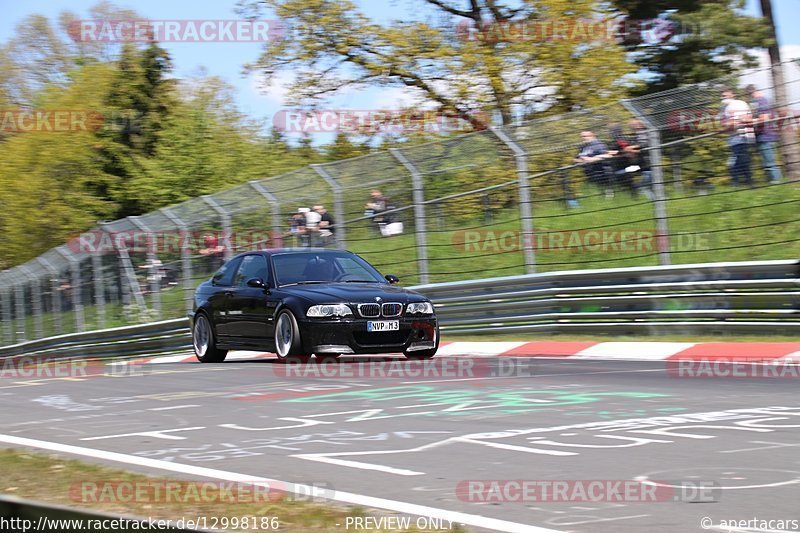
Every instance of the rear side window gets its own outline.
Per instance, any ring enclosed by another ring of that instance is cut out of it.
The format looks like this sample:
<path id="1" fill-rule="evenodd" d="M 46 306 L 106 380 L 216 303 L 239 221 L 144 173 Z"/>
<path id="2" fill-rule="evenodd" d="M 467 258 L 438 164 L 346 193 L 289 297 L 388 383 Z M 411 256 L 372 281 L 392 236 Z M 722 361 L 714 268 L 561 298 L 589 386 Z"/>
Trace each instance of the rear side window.
<path id="1" fill-rule="evenodd" d="M 212 285 L 221 285 L 226 286 L 232 284 L 234 274 L 237 270 L 237 268 L 241 261 L 241 258 L 235 258 L 222 266 L 214 275 L 212 278 Z"/>
<path id="2" fill-rule="evenodd" d="M 249 279 L 256 278 L 260 278 L 268 285 L 268 271 L 266 259 L 261 255 L 247 255 L 242 258 L 242 261 L 236 274 L 233 279 L 233 284 L 236 286 L 244 287 Z"/>

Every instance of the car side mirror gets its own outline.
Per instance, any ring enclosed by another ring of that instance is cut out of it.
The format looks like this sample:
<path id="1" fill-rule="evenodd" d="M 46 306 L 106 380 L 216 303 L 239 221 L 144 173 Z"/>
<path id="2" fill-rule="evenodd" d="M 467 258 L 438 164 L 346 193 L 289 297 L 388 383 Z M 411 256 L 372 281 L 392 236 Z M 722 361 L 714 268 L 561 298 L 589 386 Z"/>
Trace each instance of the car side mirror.
<path id="1" fill-rule="evenodd" d="M 400 279 L 396 276 L 391 274 L 385 275 L 385 279 L 391 284 L 395 284 L 399 283 Z"/>
<path id="2" fill-rule="evenodd" d="M 260 278 L 252 278 L 247 280 L 246 284 L 248 287 L 255 288 L 266 289 L 266 285 L 262 279 Z"/>

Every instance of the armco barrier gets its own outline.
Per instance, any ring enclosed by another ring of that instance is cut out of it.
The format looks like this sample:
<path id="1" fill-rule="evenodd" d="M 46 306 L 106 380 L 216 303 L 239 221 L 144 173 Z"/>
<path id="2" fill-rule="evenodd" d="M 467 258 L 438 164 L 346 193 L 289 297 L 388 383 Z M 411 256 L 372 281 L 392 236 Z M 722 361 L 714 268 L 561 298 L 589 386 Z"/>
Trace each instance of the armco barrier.
<path id="1" fill-rule="evenodd" d="M 558 272 L 419 286 L 414 288 L 428 296 L 435 302 L 443 334 L 527 331 L 628 334 L 634 335 L 667 333 L 716 334 L 747 332 L 757 334 L 790 334 L 800 332 L 800 263 L 795 260 L 742 262 Z"/>
<path id="2" fill-rule="evenodd" d="M 507 332 L 606 333 L 617 335 L 648 335 L 685 333 L 694 335 L 736 333 L 793 335 L 800 332 L 800 264 L 797 260 L 760 261 L 557 272 L 425 285 L 410 287 L 431 298 L 436 307 L 443 334 Z M 191 348 L 188 319 L 173 320 L 52 337 L 0 348 L 0 356 L 35 354 L 55 356 L 120 356 L 163 353 Z"/>
<path id="3" fill-rule="evenodd" d="M 189 322 L 187 318 L 182 318 L 139 325 L 114 328 L 63 335 L 25 342 L 0 348 L 0 357 L 24 354 L 34 354 L 57 357 L 88 356 L 97 357 L 137 355 L 189 349 L 192 345 L 189 330 Z"/>

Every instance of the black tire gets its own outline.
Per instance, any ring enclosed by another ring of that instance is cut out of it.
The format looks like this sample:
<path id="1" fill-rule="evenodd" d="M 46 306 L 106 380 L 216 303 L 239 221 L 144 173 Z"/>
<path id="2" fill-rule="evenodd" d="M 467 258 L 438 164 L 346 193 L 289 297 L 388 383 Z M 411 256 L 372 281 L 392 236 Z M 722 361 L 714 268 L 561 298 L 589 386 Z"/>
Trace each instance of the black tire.
<path id="1" fill-rule="evenodd" d="M 312 355 L 303 353 L 302 344 L 299 328 L 296 318 L 291 311 L 284 309 L 279 313 L 275 323 L 275 339 L 276 355 L 280 361 L 289 362 L 307 362 Z"/>
<path id="2" fill-rule="evenodd" d="M 198 360 L 202 363 L 220 363 L 224 361 L 227 355 L 228 351 L 217 348 L 215 332 L 210 320 L 205 313 L 199 313 L 195 318 L 192 330 L 192 339 L 194 352 Z"/>

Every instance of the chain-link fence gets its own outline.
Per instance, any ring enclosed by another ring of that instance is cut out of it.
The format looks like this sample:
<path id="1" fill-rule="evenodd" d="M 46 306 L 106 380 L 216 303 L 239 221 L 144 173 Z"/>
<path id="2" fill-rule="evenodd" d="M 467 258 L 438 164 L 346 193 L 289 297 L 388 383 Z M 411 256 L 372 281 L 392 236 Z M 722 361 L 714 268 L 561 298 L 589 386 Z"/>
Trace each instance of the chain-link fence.
<path id="1" fill-rule="evenodd" d="M 726 84 L 738 90 L 752 82 L 773 102 L 776 93 L 769 70 L 750 72 L 738 78 L 684 87 L 599 108 L 574 112 L 320 165 L 254 181 L 140 216 L 104 223 L 25 264 L 0 273 L 0 335 L 4 344 L 73 332 L 183 316 L 191 307 L 194 288 L 233 254 L 257 248 L 288 246 L 324 246 L 345 248 L 362 255 L 384 273 L 397 274 L 406 285 L 560 270 L 797 257 L 800 253 L 800 193 L 781 154 L 797 153 L 800 128 L 793 110 L 800 100 L 800 70 L 795 62 L 783 64 L 787 105 L 768 112 L 767 130 L 757 124 L 741 130 L 721 121 L 721 88 Z M 308 210 L 321 204 L 333 218 L 332 232 L 310 230 Z M 771 153 L 779 154 L 777 164 L 770 164 Z"/>

